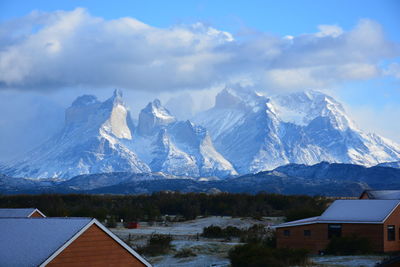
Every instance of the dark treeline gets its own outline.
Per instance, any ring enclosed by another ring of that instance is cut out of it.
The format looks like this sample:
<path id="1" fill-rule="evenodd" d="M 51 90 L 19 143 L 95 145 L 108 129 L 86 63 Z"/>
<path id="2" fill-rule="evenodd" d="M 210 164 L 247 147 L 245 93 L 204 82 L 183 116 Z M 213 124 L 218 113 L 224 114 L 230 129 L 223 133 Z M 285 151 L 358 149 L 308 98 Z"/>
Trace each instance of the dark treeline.
<path id="1" fill-rule="evenodd" d="M 122 219 L 126 221 L 138 220 L 153 221 L 160 220 L 162 215 L 180 215 L 184 219 L 192 219 L 198 216 L 208 216 L 212 215 L 223 216 L 250 217 L 275 216 L 286 216 L 290 220 L 320 215 L 326 207 L 328 200 L 320 197 L 279 195 L 275 194 L 260 193 L 256 195 L 223 193 L 214 195 L 210 195 L 202 193 L 180 193 L 158 192 L 151 195 L 130 195 L 126 196 L 110 195 L 54 194 L 0 196 L 0 208 L 19 208 L 34 207 L 39 209 L 49 216 L 56 217 L 70 216 L 93 217 L 102 220 L 111 216 L 117 220 Z"/>

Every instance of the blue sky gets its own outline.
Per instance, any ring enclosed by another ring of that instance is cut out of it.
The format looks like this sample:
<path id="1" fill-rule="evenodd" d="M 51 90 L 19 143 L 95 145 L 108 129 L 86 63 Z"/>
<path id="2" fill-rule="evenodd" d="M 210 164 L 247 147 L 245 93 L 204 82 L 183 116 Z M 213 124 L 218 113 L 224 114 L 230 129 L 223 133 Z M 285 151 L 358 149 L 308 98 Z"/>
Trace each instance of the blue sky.
<path id="1" fill-rule="evenodd" d="M 350 29 L 359 19 L 368 18 L 375 20 L 382 24 L 389 37 L 394 40 L 400 41 L 399 31 L 400 27 L 400 2 L 396 0 L 331 0 L 317 1 L 313 0 L 289 1 L 264 0 L 238 1 L 219 0 L 215 1 L 181 1 L 177 0 L 161 1 L 98 1 L 94 0 L 40 1 L 2 0 L 0 4 L 0 16 L 2 20 L 23 16 L 34 10 L 50 11 L 59 10 L 71 10 L 77 7 L 86 7 L 94 16 L 100 16 L 106 19 L 114 19 L 127 16 L 133 17 L 148 24 L 159 27 L 165 27 L 181 23 L 192 23 L 200 21 L 212 24 L 217 28 L 228 31 L 236 32 L 242 27 L 249 27 L 262 31 L 282 35 L 296 35 L 315 31 L 316 26 L 320 24 L 336 24 L 346 29 Z"/>
<path id="2" fill-rule="evenodd" d="M 133 99 L 138 94 L 144 103 L 154 97 L 172 96 L 217 87 L 226 82 L 241 82 L 250 80 L 256 86 L 274 93 L 307 89 L 323 90 L 339 99 L 360 127 L 393 139 L 400 143 L 400 85 L 400 7 L 400 1 L 392 0 L 256 1 L 95 1 L 90 0 L 72 1 L 38 1 L 2 0 L 0 4 L 0 103 L 6 113 L 12 112 L 7 99 L 12 95 L 17 103 L 27 103 L 25 98 L 53 101 L 64 108 L 69 105 L 71 99 L 84 92 L 93 92 L 105 96 L 114 87 L 124 88 Z M 14 107 L 13 111 L 20 119 L 18 124 L 12 126 L 7 134 L 9 136 L 26 122 L 22 119 L 26 111 L 16 114 L 18 108 Z M 0 119 L 0 125 L 11 125 L 9 117 Z M 140 108 L 142 103 L 132 102 Z"/>

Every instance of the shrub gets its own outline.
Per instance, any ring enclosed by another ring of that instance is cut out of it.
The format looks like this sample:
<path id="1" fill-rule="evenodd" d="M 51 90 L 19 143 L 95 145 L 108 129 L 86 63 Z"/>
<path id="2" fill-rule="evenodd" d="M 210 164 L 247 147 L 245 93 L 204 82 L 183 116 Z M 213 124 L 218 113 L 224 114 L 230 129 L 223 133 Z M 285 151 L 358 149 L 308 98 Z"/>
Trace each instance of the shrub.
<path id="1" fill-rule="evenodd" d="M 197 256 L 191 249 L 185 248 L 177 252 L 177 253 L 173 256 L 177 258 L 181 258 L 192 257 Z"/>
<path id="2" fill-rule="evenodd" d="M 263 244 L 268 247 L 275 248 L 277 247 L 277 244 L 276 231 L 273 232 L 269 234 L 271 235 L 269 235 L 263 240 Z"/>
<path id="3" fill-rule="evenodd" d="M 258 243 L 274 248 L 276 247 L 276 239 L 275 232 L 270 232 L 266 231 L 265 226 L 261 224 L 256 224 L 246 229 L 240 229 L 236 227 L 232 226 L 228 226 L 225 228 L 220 228 L 222 227 L 212 225 L 208 227 L 204 227 L 203 230 L 202 236 L 208 238 L 225 238 L 230 239 L 228 238 L 235 237 L 240 238 L 240 242 L 245 243 Z"/>
<path id="4" fill-rule="evenodd" d="M 241 236 L 241 242 L 248 243 L 263 243 L 267 238 L 267 233 L 265 229 L 264 225 L 260 224 L 254 224 L 254 225 L 250 227 L 245 231 L 244 230 Z"/>
<path id="5" fill-rule="evenodd" d="M 226 228 L 222 228 L 218 226 L 211 225 L 211 226 L 203 228 L 203 233 L 201 234 L 203 237 L 210 238 L 226 238 L 237 237 L 241 237 L 245 231 L 233 226 L 227 226 Z"/>
<path id="6" fill-rule="evenodd" d="M 369 239 L 364 237 L 360 237 L 356 235 L 340 237 L 333 237 L 328 245 L 326 249 L 326 254 L 343 255 L 348 255 L 367 254 L 372 252 L 371 244 Z"/>
<path id="7" fill-rule="evenodd" d="M 151 256 L 155 256 L 165 254 L 171 249 L 171 244 L 172 238 L 170 235 L 154 234 L 153 234 L 148 241 L 146 245 L 142 247 L 138 247 L 137 250 L 140 253 Z"/>
<path id="8" fill-rule="evenodd" d="M 221 238 L 225 237 L 224 233 L 222 228 L 218 226 L 211 225 L 211 226 L 203 228 L 203 233 L 201 234 L 203 237 L 212 238 Z"/>
<path id="9" fill-rule="evenodd" d="M 227 226 L 227 227 L 223 229 L 223 232 L 226 237 L 240 237 L 242 233 L 242 230 L 236 227 L 232 226 Z"/>
<path id="10" fill-rule="evenodd" d="M 261 244 L 246 244 L 237 246 L 229 252 L 229 257 L 232 267 L 243 267 L 250 266 L 254 267 L 259 266 L 280 267 L 294 265 L 303 265 L 307 263 L 307 250 L 277 249 L 271 248 Z"/>

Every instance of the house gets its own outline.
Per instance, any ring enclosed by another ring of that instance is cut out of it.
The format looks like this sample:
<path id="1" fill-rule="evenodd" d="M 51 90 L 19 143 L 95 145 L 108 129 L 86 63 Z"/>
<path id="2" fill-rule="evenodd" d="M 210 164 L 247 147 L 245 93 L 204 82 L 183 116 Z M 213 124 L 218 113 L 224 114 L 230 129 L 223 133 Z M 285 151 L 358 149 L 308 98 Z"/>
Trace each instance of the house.
<path id="1" fill-rule="evenodd" d="M 315 217 L 284 223 L 276 226 L 277 244 L 277 248 L 301 248 L 308 249 L 311 253 L 316 254 L 325 250 L 332 237 L 350 236 L 354 234 L 369 239 L 373 250 L 377 252 L 389 252 L 400 251 L 400 200 L 335 200 L 326 210 L 321 216 Z"/>
<path id="2" fill-rule="evenodd" d="M 400 200 L 400 190 L 364 190 L 360 196 L 359 199 L 392 199 L 392 200 L 396 199 Z"/>
<path id="3" fill-rule="evenodd" d="M 33 208 L 14 208 L 12 209 L 0 209 L 0 218 L 42 218 L 46 217 L 40 210 Z"/>
<path id="4" fill-rule="evenodd" d="M 151 266 L 147 261 L 95 219 L 85 218 L 0 218 L 0 266 Z"/>

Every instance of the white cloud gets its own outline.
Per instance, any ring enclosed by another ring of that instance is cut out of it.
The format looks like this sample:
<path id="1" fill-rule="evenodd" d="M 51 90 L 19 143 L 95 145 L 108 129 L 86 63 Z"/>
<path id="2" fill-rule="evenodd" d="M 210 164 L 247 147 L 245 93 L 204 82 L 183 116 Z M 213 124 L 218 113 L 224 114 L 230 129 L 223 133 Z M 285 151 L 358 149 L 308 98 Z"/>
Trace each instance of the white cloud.
<path id="1" fill-rule="evenodd" d="M 5 22 L 0 25 L 0 87 L 5 88 L 34 89 L 56 89 L 68 87 L 106 88 L 115 87 L 157 92 L 207 88 L 229 81 L 246 80 L 262 86 L 273 86 L 278 89 L 293 90 L 314 87 L 325 87 L 345 81 L 374 78 L 382 73 L 396 76 L 397 72 L 380 70 L 378 66 L 382 59 L 388 60 L 399 55 L 398 45 L 387 41 L 379 24 L 369 20 L 361 20 L 355 28 L 347 32 L 336 25 L 320 25 L 318 33 L 295 36 L 277 37 L 261 33 L 236 39 L 232 34 L 198 23 L 191 25 L 179 25 L 168 28 L 156 28 L 129 17 L 112 20 L 91 16 L 86 10 L 79 8 L 72 11 L 60 11 L 48 13 L 34 12 L 27 16 L 16 20 Z"/>
<path id="2" fill-rule="evenodd" d="M 320 37 L 324 37 L 329 36 L 336 37 L 340 36 L 343 32 L 342 28 L 336 25 L 319 25 L 318 28 L 321 31 L 317 33 L 316 36 Z"/>

